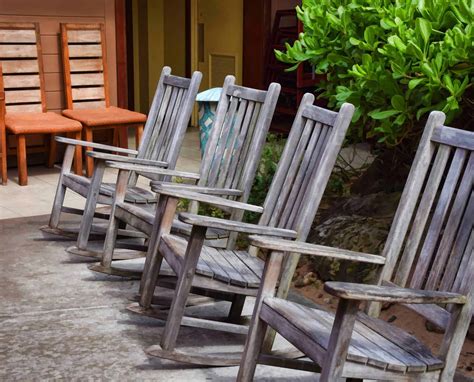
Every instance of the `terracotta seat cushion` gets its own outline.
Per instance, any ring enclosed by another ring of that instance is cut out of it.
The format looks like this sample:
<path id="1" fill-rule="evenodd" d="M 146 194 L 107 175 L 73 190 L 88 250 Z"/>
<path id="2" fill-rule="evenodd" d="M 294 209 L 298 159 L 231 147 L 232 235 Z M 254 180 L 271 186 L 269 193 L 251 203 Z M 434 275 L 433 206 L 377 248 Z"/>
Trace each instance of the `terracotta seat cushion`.
<path id="1" fill-rule="evenodd" d="M 58 133 L 77 132 L 82 130 L 82 126 L 80 122 L 67 118 L 53 112 L 47 112 L 43 113 L 39 112 L 15 113 L 9 113 L 7 112 L 5 116 L 5 124 L 8 131 L 16 135 L 25 134 L 45 134 Z"/>
<path id="2" fill-rule="evenodd" d="M 92 127 L 97 126 L 102 126 L 120 124 L 141 124 L 146 122 L 146 115 L 121 108 L 110 106 L 112 107 L 97 109 L 67 109 L 63 111 L 63 115 L 69 118 L 79 121 L 85 125 Z"/>

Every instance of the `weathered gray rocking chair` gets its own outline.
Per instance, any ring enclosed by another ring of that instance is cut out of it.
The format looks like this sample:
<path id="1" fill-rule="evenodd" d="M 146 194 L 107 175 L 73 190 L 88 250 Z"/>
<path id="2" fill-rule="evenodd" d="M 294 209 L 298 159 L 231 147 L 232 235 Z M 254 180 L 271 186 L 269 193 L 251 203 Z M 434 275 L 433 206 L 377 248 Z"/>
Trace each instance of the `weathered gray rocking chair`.
<path id="1" fill-rule="evenodd" d="M 227 76 L 225 80 L 212 129 L 201 164 L 200 177 L 197 185 L 165 182 L 170 188 L 186 192 L 195 191 L 204 194 L 222 195 L 243 202 L 247 201 L 255 175 L 280 91 L 280 84 L 271 83 L 267 92 L 235 85 L 235 77 Z M 157 206 L 151 211 L 136 205 L 132 205 L 124 200 L 124 193 L 117 192 L 113 208 L 113 217 L 110 221 L 101 262 L 102 263 L 88 267 L 94 271 L 121 276 L 129 276 L 133 274 L 140 274 L 146 258 L 135 259 L 129 262 L 123 261 L 112 262 L 113 258 L 118 259 L 115 252 L 116 246 L 117 223 L 127 224 L 148 235 L 152 234 L 154 221 L 161 218 L 160 212 L 156 215 Z M 129 170 L 137 169 L 136 166 L 122 163 L 109 163 L 110 167 L 119 169 L 118 187 L 121 191 Z M 210 231 L 206 237 L 211 243 L 223 238 L 231 248 L 234 244 L 232 236 L 218 228 Z M 191 227 L 174 218 L 174 213 L 171 217 L 174 231 L 185 236 L 191 232 Z M 231 211 L 231 220 L 241 220 L 243 211 Z M 191 205 L 192 210 L 196 210 L 197 206 Z M 131 262 L 132 268 L 127 267 Z"/>
<path id="2" fill-rule="evenodd" d="M 166 320 L 166 326 L 160 344 L 147 349 L 148 354 L 183 362 L 210 365 L 230 365 L 239 363 L 241 353 L 226 356 L 189 354 L 174 350 L 181 325 L 203 327 L 216 330 L 245 334 L 249 327 L 234 323 L 241 318 L 242 309 L 247 296 L 256 296 L 265 262 L 245 250 L 217 249 L 204 245 L 205 231 L 210 228 L 221 228 L 235 232 L 275 236 L 305 240 L 307 236 L 352 117 L 354 108 L 351 104 L 343 104 L 339 113 L 334 112 L 312 105 L 315 96 L 306 93 L 301 102 L 263 208 L 247 204 L 231 202 L 217 197 L 183 192 L 158 184 L 151 188 L 160 195 L 160 207 L 164 217 L 160 224 L 155 225 L 141 282 L 140 304 L 131 305 L 128 309 L 136 313 L 163 318 L 164 313 L 151 307 L 154 290 L 158 282 L 169 282 L 165 276 L 158 277 L 163 257 L 177 275 L 174 298 Z M 192 232 L 188 241 L 170 233 L 170 222 L 165 217 L 174 215 L 178 198 L 185 198 L 220 206 L 263 213 L 257 225 L 185 213 L 179 214 L 179 220 L 192 225 Z M 192 287 L 205 290 L 207 295 L 220 300 L 232 301 L 229 318 L 232 323 L 184 317 L 185 306 Z M 294 257 L 286 266 L 284 273 L 285 277 L 280 284 L 280 293 L 286 296 L 297 261 Z"/>
<path id="3" fill-rule="evenodd" d="M 440 112 L 431 112 L 382 256 L 370 255 L 286 240 L 255 236 L 251 238 L 252 245 L 272 251 L 265 265 L 265 272 L 255 306 L 252 322 L 238 376 L 238 381 L 252 381 L 257 362 L 270 347 L 264 341 L 267 326 L 273 328 L 316 363 L 290 360 L 274 360 L 273 365 L 299 368 L 323 372 L 319 381 L 338 381 L 343 378 L 415 381 L 452 381 L 458 359 L 471 319 L 474 288 L 474 133 L 443 126 L 446 117 Z M 325 290 L 340 299 L 336 314 L 329 313 L 322 309 L 312 309 L 275 297 L 274 289 L 278 282 L 282 260 L 287 254 L 291 257 L 294 253 L 381 264 L 377 285 L 368 285 L 334 282 L 325 283 Z M 445 335 L 437 356 L 413 336 L 385 321 L 375 318 L 382 302 L 403 304 L 438 326 L 445 329 Z M 361 301 L 369 303 L 368 315 L 357 311 Z"/>
<path id="4" fill-rule="evenodd" d="M 63 138 L 57 137 L 57 141 L 67 144 L 66 150 L 49 224 L 40 228 L 47 233 L 57 234 L 78 239 L 75 254 L 94 255 L 86 251 L 88 241 L 92 228 L 95 233 L 105 234 L 105 227 L 97 226 L 92 226 L 93 217 L 108 219 L 108 214 L 101 213 L 96 211 L 97 203 L 111 206 L 116 185 L 102 183 L 106 160 L 114 160 L 122 162 L 149 166 L 155 168 L 155 174 L 134 172 L 129 176 L 126 200 L 130 203 L 145 204 L 156 201 L 156 196 L 148 190 L 135 186 L 139 175 L 154 179 L 160 179 L 159 176 L 176 175 L 167 172 L 175 167 L 179 151 L 192 111 L 202 76 L 201 72 L 195 72 L 191 79 L 173 76 L 169 67 L 164 67 L 155 94 L 146 123 L 139 150 L 132 150 L 84 141 Z M 71 173 L 71 166 L 72 158 L 76 146 L 82 146 L 99 150 L 87 152 L 89 156 L 95 158 L 96 166 L 93 176 L 91 180 L 83 176 Z M 83 215 L 78 236 L 77 229 L 59 228 L 61 212 Z M 64 206 L 65 195 L 68 188 L 87 199 L 84 211 Z M 128 154 L 127 156 L 114 153 Z"/>

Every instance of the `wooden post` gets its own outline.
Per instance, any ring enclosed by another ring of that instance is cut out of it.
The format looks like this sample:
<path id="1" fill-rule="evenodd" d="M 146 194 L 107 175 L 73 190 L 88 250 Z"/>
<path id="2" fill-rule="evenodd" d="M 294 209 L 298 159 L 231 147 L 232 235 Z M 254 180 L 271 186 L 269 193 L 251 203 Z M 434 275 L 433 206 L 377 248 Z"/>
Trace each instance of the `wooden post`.
<path id="1" fill-rule="evenodd" d="M 83 171 L 82 162 L 82 147 L 78 144 L 75 149 L 74 168 L 74 170 L 75 174 L 80 175 L 82 176 Z M 81 140 L 82 131 L 80 131 L 76 133 L 74 138 L 78 140 Z"/>
<path id="2" fill-rule="evenodd" d="M 84 140 L 89 142 L 93 142 L 93 133 L 92 128 L 88 126 L 84 126 L 83 130 L 84 136 Z M 91 177 L 93 173 L 93 158 L 86 156 L 86 175 L 87 177 Z M 90 151 L 93 149 L 90 147 L 86 147 L 85 149 L 86 151 Z"/>

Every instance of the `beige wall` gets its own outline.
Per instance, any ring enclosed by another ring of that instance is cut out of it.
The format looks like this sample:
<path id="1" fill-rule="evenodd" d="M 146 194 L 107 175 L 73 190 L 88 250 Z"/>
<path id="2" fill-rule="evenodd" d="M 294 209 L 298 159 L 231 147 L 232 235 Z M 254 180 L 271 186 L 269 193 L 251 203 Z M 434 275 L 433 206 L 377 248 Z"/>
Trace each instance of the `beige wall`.
<path id="1" fill-rule="evenodd" d="M 143 112 L 147 112 L 153 97 L 163 66 L 167 65 L 171 67 L 174 74 L 184 76 L 186 55 L 185 46 L 185 0 L 133 0 L 132 6 L 133 18 L 134 72 L 134 87 L 135 109 Z"/>
<path id="2" fill-rule="evenodd" d="M 65 107 L 65 101 L 61 59 L 60 61 L 59 26 L 60 22 L 79 23 L 96 23 L 100 22 L 105 24 L 106 32 L 108 67 L 111 103 L 116 105 L 117 99 L 115 25 L 115 13 L 114 0 L 0 0 L 0 22 L 39 22 L 44 62 L 46 99 L 48 109 L 52 111 L 59 111 Z"/>

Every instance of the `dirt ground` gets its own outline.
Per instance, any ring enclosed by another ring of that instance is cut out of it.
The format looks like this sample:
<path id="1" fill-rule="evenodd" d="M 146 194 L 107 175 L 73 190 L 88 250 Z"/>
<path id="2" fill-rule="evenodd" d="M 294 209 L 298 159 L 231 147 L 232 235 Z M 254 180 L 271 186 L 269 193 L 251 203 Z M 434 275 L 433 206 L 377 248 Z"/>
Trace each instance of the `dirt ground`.
<path id="1" fill-rule="evenodd" d="M 443 338 L 443 334 L 427 330 L 425 326 L 425 319 L 412 311 L 400 305 L 393 305 L 382 311 L 381 318 L 385 320 L 390 320 L 395 325 L 407 331 L 411 334 L 415 336 L 429 347 L 436 354 Z M 296 289 L 307 298 L 318 304 L 326 306 L 335 311 L 337 305 L 338 299 L 326 293 L 322 287 L 324 283 L 317 281 L 309 285 Z M 474 341 L 466 338 L 458 364 L 458 370 L 466 376 L 474 378 Z"/>

